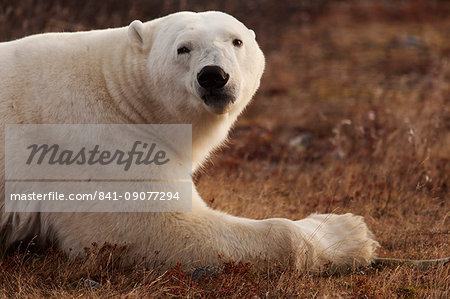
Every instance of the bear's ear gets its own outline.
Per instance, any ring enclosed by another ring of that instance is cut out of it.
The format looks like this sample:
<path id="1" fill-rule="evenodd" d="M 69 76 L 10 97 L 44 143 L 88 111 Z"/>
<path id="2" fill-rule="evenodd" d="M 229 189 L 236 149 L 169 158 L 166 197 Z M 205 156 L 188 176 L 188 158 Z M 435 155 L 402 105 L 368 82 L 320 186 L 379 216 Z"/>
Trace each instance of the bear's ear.
<path id="1" fill-rule="evenodd" d="M 143 47 L 144 42 L 143 37 L 143 30 L 144 26 L 142 22 L 138 20 L 135 20 L 129 25 L 128 30 L 128 38 L 130 43 L 135 47 L 142 49 Z"/>
<path id="2" fill-rule="evenodd" d="M 254 31 L 250 29 L 249 28 L 250 33 L 254 39 L 256 39 L 256 35 Z"/>

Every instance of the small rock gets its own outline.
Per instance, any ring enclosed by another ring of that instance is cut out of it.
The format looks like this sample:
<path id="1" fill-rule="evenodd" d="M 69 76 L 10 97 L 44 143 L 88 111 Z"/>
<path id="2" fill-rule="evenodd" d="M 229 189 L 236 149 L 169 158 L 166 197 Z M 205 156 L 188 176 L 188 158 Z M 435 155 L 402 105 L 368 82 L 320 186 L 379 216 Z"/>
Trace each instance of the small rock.
<path id="1" fill-rule="evenodd" d="M 219 268 L 214 266 L 208 266 L 206 267 L 198 268 L 194 270 L 194 271 L 191 275 L 192 280 L 196 280 L 195 281 L 199 280 L 204 277 L 208 277 L 217 275 L 219 271 Z"/>
<path id="2" fill-rule="evenodd" d="M 294 137 L 289 140 L 289 146 L 297 150 L 298 151 L 302 151 L 308 148 L 312 145 L 313 138 L 312 134 L 308 132 L 304 132 Z"/>
<path id="3" fill-rule="evenodd" d="M 100 283 L 97 282 L 93 280 L 87 279 L 85 279 L 84 282 L 85 287 L 89 289 L 90 290 L 96 290 L 100 288 Z"/>

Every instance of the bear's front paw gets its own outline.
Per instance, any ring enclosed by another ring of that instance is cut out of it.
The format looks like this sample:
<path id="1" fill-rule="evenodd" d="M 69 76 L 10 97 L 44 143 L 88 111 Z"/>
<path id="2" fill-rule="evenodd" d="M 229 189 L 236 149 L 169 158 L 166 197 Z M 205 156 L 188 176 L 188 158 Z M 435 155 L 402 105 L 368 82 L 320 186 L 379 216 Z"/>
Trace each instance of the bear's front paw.
<path id="1" fill-rule="evenodd" d="M 307 260 L 305 263 L 308 269 L 314 271 L 318 271 L 326 269 L 343 270 L 360 266 L 368 266 L 373 260 L 375 256 L 375 251 L 379 247 L 379 243 L 373 239 L 373 235 L 368 228 L 362 217 L 349 213 L 344 215 L 328 214 L 314 214 L 305 219 L 294 222 L 301 229 L 301 233 L 309 246 L 309 252 Z"/>

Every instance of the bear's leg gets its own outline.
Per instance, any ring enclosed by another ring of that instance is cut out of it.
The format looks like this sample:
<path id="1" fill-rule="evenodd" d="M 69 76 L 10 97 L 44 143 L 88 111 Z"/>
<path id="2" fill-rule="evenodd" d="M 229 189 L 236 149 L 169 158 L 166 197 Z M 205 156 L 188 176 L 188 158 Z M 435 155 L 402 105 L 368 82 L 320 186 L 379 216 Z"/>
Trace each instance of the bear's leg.
<path id="1" fill-rule="evenodd" d="M 75 253 L 94 242 L 101 244 L 105 242 L 128 245 L 126 259 L 131 262 L 139 262 L 144 259 L 149 266 L 167 268 L 179 263 L 187 269 L 194 269 L 200 267 L 215 266 L 230 260 L 250 262 L 260 265 L 266 265 L 274 262 L 286 265 L 293 264 L 298 270 L 314 271 L 327 270 L 330 266 L 334 269 L 342 269 L 354 266 L 366 266 L 372 261 L 378 243 L 374 240 L 362 218 L 351 214 L 339 215 L 312 215 L 304 220 L 294 221 L 276 218 L 263 220 L 255 220 L 237 217 L 208 208 L 194 190 L 193 211 L 182 213 L 97 213 L 49 214 L 47 223 L 58 228 L 57 238 L 62 248 Z"/>

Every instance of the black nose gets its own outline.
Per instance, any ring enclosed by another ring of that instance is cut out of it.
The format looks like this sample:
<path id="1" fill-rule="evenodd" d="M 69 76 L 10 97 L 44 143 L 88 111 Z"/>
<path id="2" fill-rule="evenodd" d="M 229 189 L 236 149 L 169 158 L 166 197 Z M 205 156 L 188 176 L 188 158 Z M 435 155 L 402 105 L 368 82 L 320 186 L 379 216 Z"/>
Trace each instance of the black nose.
<path id="1" fill-rule="evenodd" d="M 197 80 L 201 87 L 211 90 L 212 89 L 218 89 L 223 87 L 227 83 L 229 79 L 229 74 L 225 73 L 223 69 L 218 66 L 205 66 L 198 74 L 197 76 Z"/>

